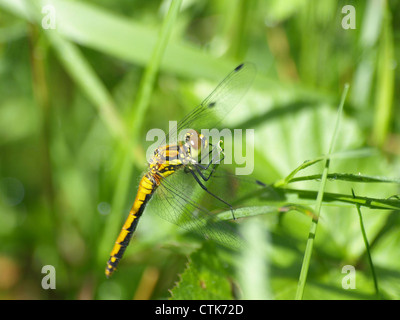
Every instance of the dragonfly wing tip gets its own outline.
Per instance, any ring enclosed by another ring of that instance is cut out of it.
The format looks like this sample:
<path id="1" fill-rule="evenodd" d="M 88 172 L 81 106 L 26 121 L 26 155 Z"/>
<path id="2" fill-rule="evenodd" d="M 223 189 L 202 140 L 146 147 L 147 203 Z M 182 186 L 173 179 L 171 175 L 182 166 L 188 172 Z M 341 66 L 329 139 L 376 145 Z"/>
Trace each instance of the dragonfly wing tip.
<path id="1" fill-rule="evenodd" d="M 240 70 L 240 68 L 241 70 L 244 65 L 244 63 L 241 63 L 240 65 L 235 68 L 235 70 L 236 72 Z"/>

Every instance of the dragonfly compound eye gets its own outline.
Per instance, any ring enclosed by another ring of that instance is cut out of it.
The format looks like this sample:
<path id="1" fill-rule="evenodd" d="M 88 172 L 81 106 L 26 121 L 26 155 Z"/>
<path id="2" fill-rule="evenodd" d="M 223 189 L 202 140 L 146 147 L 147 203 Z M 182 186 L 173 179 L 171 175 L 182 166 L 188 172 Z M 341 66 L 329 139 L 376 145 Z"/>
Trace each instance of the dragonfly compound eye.
<path id="1" fill-rule="evenodd" d="M 200 134 L 196 131 L 191 129 L 186 133 L 186 143 L 188 143 L 190 145 L 191 149 L 198 150 L 201 148 L 202 144 L 202 139 L 204 139 L 204 136 Z"/>

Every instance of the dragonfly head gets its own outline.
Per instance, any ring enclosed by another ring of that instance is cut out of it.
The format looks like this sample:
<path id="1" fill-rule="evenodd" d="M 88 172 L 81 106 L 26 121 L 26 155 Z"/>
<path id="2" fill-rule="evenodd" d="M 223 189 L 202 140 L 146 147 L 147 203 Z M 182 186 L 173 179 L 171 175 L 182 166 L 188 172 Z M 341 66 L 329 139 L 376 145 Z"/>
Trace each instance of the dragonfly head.
<path id="1" fill-rule="evenodd" d="M 208 146 L 208 141 L 206 137 L 202 134 L 200 134 L 195 130 L 191 129 L 186 132 L 185 139 L 185 145 L 187 149 L 187 151 L 192 158 L 196 158 L 201 154 L 202 150 L 206 149 Z"/>

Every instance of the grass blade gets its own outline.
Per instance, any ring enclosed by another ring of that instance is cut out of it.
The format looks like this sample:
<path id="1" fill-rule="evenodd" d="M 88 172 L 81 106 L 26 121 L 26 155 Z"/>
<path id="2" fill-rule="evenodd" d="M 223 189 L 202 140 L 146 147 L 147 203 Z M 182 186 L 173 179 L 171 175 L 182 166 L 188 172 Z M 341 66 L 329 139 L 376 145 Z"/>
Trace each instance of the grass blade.
<path id="1" fill-rule="evenodd" d="M 333 174 L 328 174 L 327 178 L 333 180 L 337 180 L 353 182 L 368 183 L 393 183 L 400 184 L 400 179 L 384 177 L 376 176 L 372 176 L 357 174 L 349 174 L 335 173 L 331 173 Z M 303 181 L 317 180 L 322 178 L 322 175 L 317 174 L 317 175 L 304 176 L 290 179 L 288 183 L 294 182 Z"/>
<path id="2" fill-rule="evenodd" d="M 394 55 L 394 46 L 391 26 L 392 20 L 391 15 L 387 7 L 388 3 L 385 3 L 382 33 L 379 45 L 379 61 L 377 65 L 378 69 L 377 71 L 378 83 L 379 84 L 376 89 L 375 113 L 373 131 L 373 140 L 378 146 L 382 146 L 387 138 L 390 126 L 392 122 L 394 90 L 395 84 L 395 68 L 393 67 Z"/>
<path id="3" fill-rule="evenodd" d="M 348 203 L 354 205 L 358 205 L 372 209 L 395 210 L 400 210 L 400 201 L 398 196 L 394 195 L 388 198 L 383 199 L 367 197 L 355 196 L 343 194 L 335 193 L 324 193 L 323 198 L 323 202 L 337 202 Z M 314 191 L 294 189 L 279 189 L 284 191 L 286 195 L 287 194 L 293 193 L 298 195 L 299 198 L 304 199 L 315 199 L 318 194 Z"/>
<path id="4" fill-rule="evenodd" d="M 305 285 L 310 264 L 314 241 L 318 224 L 318 220 L 313 219 L 310 229 L 309 235 L 307 243 L 300 275 L 296 294 L 295 298 L 298 300 L 303 298 Z M 328 158 L 325 163 L 320 186 L 317 197 L 315 209 L 315 213 L 318 219 L 319 217 L 322 204 L 325 186 L 327 181 L 328 173 L 329 169 L 330 159 Z M 344 102 L 348 92 L 349 87 L 346 83 L 342 96 L 332 137 L 328 153 L 328 157 L 332 153 L 336 140 L 340 123 L 341 116 L 343 111 Z"/>
<path id="5" fill-rule="evenodd" d="M 366 233 L 364 226 L 361 210 L 359 205 L 356 205 L 357 211 L 359 216 L 360 226 L 363 238 L 365 245 L 369 264 L 371 269 L 374 285 L 376 295 L 379 297 L 379 288 L 374 266 L 372 260 L 370 250 L 370 248 Z"/>

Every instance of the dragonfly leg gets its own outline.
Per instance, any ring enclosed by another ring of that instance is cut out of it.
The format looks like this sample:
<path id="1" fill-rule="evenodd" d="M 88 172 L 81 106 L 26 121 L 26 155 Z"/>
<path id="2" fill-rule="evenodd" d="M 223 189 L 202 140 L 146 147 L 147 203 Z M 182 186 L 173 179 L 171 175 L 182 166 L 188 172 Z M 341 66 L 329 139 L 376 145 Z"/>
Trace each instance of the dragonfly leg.
<path id="1" fill-rule="evenodd" d="M 236 220 L 236 218 L 234 214 L 234 211 L 232 205 L 231 205 L 227 202 L 216 195 L 209 191 L 206 187 L 200 180 L 197 176 L 195 172 L 192 170 L 190 170 L 190 172 L 193 176 L 196 181 L 200 186 L 202 189 L 215 198 L 223 203 L 229 207 L 232 213 L 233 220 Z"/>
<path id="2" fill-rule="evenodd" d="M 215 171 L 218 165 L 219 164 L 214 164 L 212 169 L 207 178 L 201 171 L 200 168 L 204 170 L 206 170 L 205 168 L 200 165 L 196 165 L 194 166 L 196 170 L 199 175 L 204 181 L 208 181 Z M 207 168 L 208 169 L 209 165 Z"/>
<path id="3" fill-rule="evenodd" d="M 209 164 L 206 166 L 204 166 L 199 163 L 195 163 L 193 167 L 194 167 L 199 175 L 204 181 L 208 181 L 215 171 L 219 163 L 215 163 L 214 164 L 212 159 Z M 206 178 L 206 175 L 202 173 L 202 170 L 207 170 L 210 166 L 212 163 L 213 163 L 213 168 L 212 169 Z M 193 171 L 194 170 L 190 168 L 192 167 L 185 167 L 185 172 L 188 173 Z"/>
<path id="4" fill-rule="evenodd" d="M 199 163 L 198 162 L 195 166 L 196 170 L 201 177 L 204 181 L 208 181 L 209 179 L 213 174 L 216 169 L 218 164 L 224 159 L 224 153 L 221 153 L 222 155 L 221 159 L 218 160 L 218 162 L 215 162 L 215 158 L 220 156 L 220 154 L 215 155 L 211 160 L 206 166 L 204 166 Z M 204 170 L 206 170 L 211 166 L 209 165 L 213 164 L 213 167 L 208 177 L 204 177 L 206 176 L 201 172 L 200 168 Z M 215 145 L 212 150 L 208 153 L 209 156 L 216 147 Z M 204 159 L 203 157 L 202 161 Z"/>
<path id="5" fill-rule="evenodd" d="M 204 169 L 206 169 L 211 165 L 209 164 L 214 163 L 215 159 L 220 156 L 221 153 L 222 155 L 222 159 L 220 159 L 215 163 L 220 163 L 224 158 L 224 154 L 221 150 L 219 153 L 218 151 Z M 201 160 L 200 163 L 202 163 L 206 157 L 208 157 L 220 146 L 214 146 L 211 144 L 209 145 L 213 147 L 212 148 Z"/>

